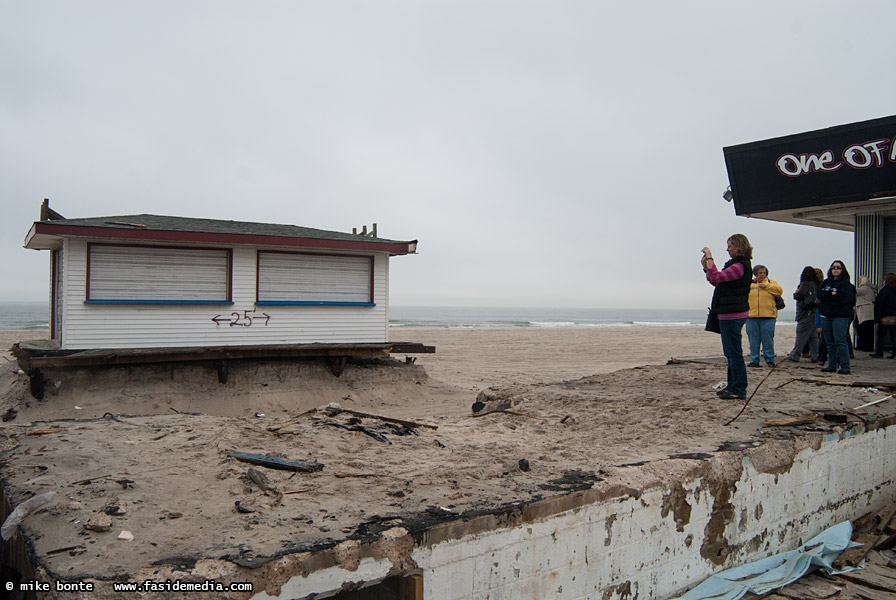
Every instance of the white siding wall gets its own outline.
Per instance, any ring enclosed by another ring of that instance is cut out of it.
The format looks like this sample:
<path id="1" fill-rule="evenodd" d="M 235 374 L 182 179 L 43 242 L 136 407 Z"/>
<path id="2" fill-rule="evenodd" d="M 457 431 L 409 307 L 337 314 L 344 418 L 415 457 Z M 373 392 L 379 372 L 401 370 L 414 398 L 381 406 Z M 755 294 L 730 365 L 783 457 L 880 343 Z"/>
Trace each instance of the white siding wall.
<path id="1" fill-rule="evenodd" d="M 388 254 L 378 252 L 374 261 L 374 307 L 328 306 L 255 306 L 256 270 L 256 247 L 234 247 L 233 252 L 233 305 L 143 305 L 85 304 L 86 278 L 86 240 L 65 240 L 64 310 L 62 348 L 66 349 L 284 344 L 321 342 L 330 343 L 383 343 L 388 341 L 387 303 L 388 299 Z M 228 321 L 248 324 L 247 313 L 252 326 L 231 325 Z M 211 320 L 219 315 L 219 325 Z"/>

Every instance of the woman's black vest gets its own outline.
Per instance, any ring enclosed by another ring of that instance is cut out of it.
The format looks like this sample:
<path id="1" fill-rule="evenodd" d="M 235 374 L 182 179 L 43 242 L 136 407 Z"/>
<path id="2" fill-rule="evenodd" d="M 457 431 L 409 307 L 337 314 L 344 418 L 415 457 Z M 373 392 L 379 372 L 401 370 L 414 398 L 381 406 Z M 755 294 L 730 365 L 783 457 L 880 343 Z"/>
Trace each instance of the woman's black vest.
<path id="1" fill-rule="evenodd" d="M 752 280 L 752 268 L 750 259 L 742 257 L 735 257 L 724 264 L 723 270 L 735 263 L 741 263 L 744 268 L 744 274 L 740 279 L 716 284 L 712 300 L 712 310 L 718 314 L 737 313 L 749 311 L 749 296 Z"/>

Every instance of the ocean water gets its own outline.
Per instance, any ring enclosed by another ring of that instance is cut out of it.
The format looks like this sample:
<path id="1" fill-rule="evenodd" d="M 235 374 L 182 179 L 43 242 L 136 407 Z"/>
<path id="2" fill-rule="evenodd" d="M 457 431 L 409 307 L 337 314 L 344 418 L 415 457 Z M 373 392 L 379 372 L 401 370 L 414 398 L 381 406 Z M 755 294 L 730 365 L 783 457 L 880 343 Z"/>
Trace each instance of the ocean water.
<path id="1" fill-rule="evenodd" d="M 44 302 L 0 302 L 0 330 L 49 330 L 49 304 Z"/>
<path id="2" fill-rule="evenodd" d="M 390 306 L 390 327 L 427 327 L 450 328 L 503 327 L 596 327 L 619 326 L 704 326 L 706 317 L 706 308 L 684 309 L 547 308 L 450 307 Z M 49 309 L 47 303 L 33 302 L 0 302 L 0 330 L 24 329 L 45 330 L 49 328 Z M 793 309 L 788 306 L 779 316 L 778 325 L 793 324 Z"/>
<path id="3" fill-rule="evenodd" d="M 465 328 L 488 327 L 594 327 L 627 326 L 704 326 L 706 318 L 706 309 L 651 309 L 569 308 L 502 308 L 390 306 L 390 327 L 432 327 Z"/>

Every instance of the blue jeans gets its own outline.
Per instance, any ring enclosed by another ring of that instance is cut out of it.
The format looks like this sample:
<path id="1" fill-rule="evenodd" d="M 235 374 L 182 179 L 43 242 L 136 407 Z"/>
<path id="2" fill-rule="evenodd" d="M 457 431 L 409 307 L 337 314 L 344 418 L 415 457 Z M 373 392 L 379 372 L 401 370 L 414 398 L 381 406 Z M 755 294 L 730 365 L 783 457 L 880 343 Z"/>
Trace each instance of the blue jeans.
<path id="1" fill-rule="evenodd" d="M 774 346 L 774 338 L 776 318 L 748 318 L 746 325 L 746 330 L 749 342 L 750 354 L 751 362 L 760 363 L 760 345 L 762 349 L 762 358 L 767 362 L 774 362 L 775 355 Z"/>
<path id="2" fill-rule="evenodd" d="M 836 369 L 849 370 L 850 366 L 848 337 L 848 330 L 850 321 L 850 317 L 839 317 L 829 318 L 822 316 L 820 320 L 822 331 L 828 350 L 828 367 Z"/>
<path id="3" fill-rule="evenodd" d="M 745 397 L 747 385 L 747 372 L 743 357 L 742 336 L 742 329 L 747 319 L 720 320 L 721 338 L 724 356 L 727 360 L 727 389 L 739 397 Z"/>

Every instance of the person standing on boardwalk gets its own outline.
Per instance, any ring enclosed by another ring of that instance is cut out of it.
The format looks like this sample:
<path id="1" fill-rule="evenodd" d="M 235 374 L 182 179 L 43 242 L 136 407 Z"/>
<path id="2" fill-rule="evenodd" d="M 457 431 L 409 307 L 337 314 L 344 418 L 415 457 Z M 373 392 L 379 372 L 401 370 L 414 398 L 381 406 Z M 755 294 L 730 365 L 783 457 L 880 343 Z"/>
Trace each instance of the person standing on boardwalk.
<path id="1" fill-rule="evenodd" d="M 875 353 L 868 355 L 874 358 L 883 358 L 883 351 L 889 341 L 890 353 L 889 359 L 896 358 L 896 274 L 888 272 L 884 278 L 884 284 L 876 298 L 874 306 L 874 319 L 878 325 L 876 346 Z"/>
<path id="2" fill-rule="evenodd" d="M 754 280 L 751 285 L 749 296 L 749 315 L 746 325 L 751 361 L 748 367 L 760 367 L 760 358 L 764 359 L 768 366 L 774 366 L 775 353 L 774 348 L 774 334 L 778 310 L 776 304 L 776 298 L 780 298 L 783 292 L 782 286 L 768 277 L 768 269 L 763 265 L 756 265 L 753 269 Z"/>
<path id="3" fill-rule="evenodd" d="M 854 348 L 860 351 L 871 352 L 875 350 L 875 330 L 874 304 L 878 291 L 876 286 L 865 276 L 860 275 L 857 279 L 856 293 L 855 328 L 857 340 Z"/>
<path id="4" fill-rule="evenodd" d="M 819 358 L 819 342 L 815 324 L 816 308 L 815 298 L 818 282 L 815 269 L 810 266 L 806 266 L 801 273 L 799 286 L 792 296 L 797 301 L 796 310 L 796 340 L 793 348 L 788 357 L 790 361 L 799 362 L 802 351 L 808 344 L 809 357 L 812 362 L 817 362 Z"/>
<path id="5" fill-rule="evenodd" d="M 723 399 L 746 399 L 747 373 L 743 355 L 742 338 L 742 331 L 749 314 L 749 295 L 752 278 L 751 262 L 753 249 L 745 235 L 735 234 L 727 239 L 727 250 L 730 258 L 719 271 L 708 247 L 702 249 L 703 256 L 701 262 L 707 281 L 715 287 L 712 300 L 711 310 L 718 315 L 723 352 L 727 360 L 727 386 L 716 394 Z"/>
<path id="6" fill-rule="evenodd" d="M 828 350 L 828 366 L 823 368 L 821 372 L 832 372 L 837 371 L 841 374 L 850 374 L 849 341 L 848 343 L 849 325 L 854 313 L 856 292 L 843 262 L 838 260 L 831 264 L 827 277 L 816 292 L 819 301 L 818 312 L 821 317 L 821 326 Z"/>

